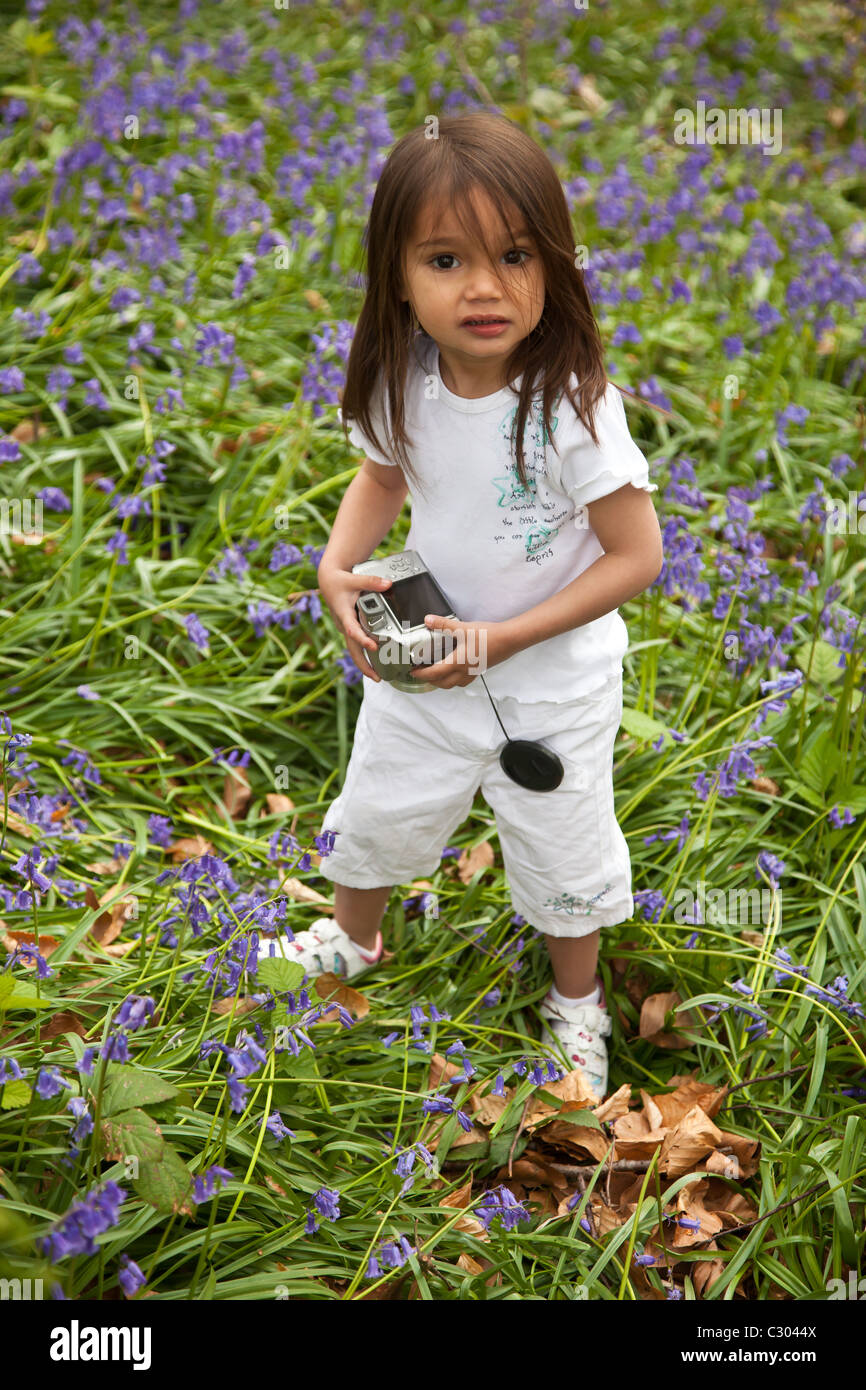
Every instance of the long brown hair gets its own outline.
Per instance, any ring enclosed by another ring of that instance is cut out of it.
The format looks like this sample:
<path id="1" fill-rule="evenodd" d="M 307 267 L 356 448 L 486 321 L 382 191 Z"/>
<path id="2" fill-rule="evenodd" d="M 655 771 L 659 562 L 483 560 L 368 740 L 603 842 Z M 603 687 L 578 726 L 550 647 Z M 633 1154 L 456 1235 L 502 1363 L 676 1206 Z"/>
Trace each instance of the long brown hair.
<path id="1" fill-rule="evenodd" d="M 402 299 L 406 251 L 420 211 L 429 198 L 442 199 L 453 208 L 463 230 L 482 245 L 491 263 L 498 263 L 468 195 L 481 187 L 494 203 L 505 227 L 512 232 L 507 203 L 519 210 L 539 252 L 546 288 L 543 315 L 532 332 L 516 345 L 505 366 L 509 384 L 522 375 L 513 425 L 511 442 L 521 485 L 528 490 L 522 439 L 534 396 L 542 393 L 544 438 L 554 443 L 550 412 L 564 392 L 596 445 L 595 407 L 608 385 L 603 346 L 582 271 L 576 264 L 576 247 L 569 210 L 560 180 L 545 151 L 511 119 L 491 113 L 474 112 L 438 118 L 438 138 L 427 138 L 423 124 L 406 134 L 394 146 L 379 177 L 363 242 L 367 260 L 366 293 L 350 349 L 340 408 L 348 444 L 348 421 L 355 421 L 377 449 L 398 462 L 411 482 L 420 484 L 406 451 L 412 445 L 405 428 L 404 389 L 409 358 L 419 332 L 410 303 Z M 391 439 L 377 439 L 372 413 L 379 381 L 387 399 Z M 577 398 L 568 384 L 573 372 L 578 382 Z"/>

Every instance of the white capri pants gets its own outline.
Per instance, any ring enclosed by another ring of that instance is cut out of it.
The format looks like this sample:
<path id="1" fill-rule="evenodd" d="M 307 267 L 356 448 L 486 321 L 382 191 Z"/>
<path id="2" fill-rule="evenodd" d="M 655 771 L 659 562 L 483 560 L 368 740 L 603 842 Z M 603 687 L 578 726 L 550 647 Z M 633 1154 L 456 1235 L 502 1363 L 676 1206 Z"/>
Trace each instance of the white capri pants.
<path id="1" fill-rule="evenodd" d="M 510 739 L 542 739 L 561 759 L 565 773 L 557 789 L 541 792 L 519 787 L 501 768 L 498 754 L 506 741 L 486 692 L 468 696 L 466 687 L 438 688 L 416 696 L 364 677 L 363 699 L 356 723 L 353 748 L 342 791 L 328 807 L 321 830 L 336 832 L 333 850 L 321 859 L 318 871 L 329 880 L 355 889 L 400 885 L 431 876 L 440 865 L 442 852 L 468 815 L 479 786 L 495 817 L 504 870 L 514 908 L 536 931 L 556 937 L 581 937 L 634 916 L 629 849 L 615 815 L 612 773 L 613 748 L 622 713 L 622 671 L 616 672 L 598 690 L 569 702 L 523 702 L 511 697 L 493 697 Z"/>

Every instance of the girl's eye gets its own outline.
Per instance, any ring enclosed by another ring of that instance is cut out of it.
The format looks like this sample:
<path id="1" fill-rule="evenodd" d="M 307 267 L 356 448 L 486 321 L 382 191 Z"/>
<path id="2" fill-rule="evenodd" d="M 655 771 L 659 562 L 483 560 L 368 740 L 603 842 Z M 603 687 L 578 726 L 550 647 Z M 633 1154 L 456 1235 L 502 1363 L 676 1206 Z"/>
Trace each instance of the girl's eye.
<path id="1" fill-rule="evenodd" d="M 447 270 L 453 268 L 449 265 L 444 267 L 437 263 L 443 260 L 456 261 L 457 257 L 452 253 L 440 253 L 431 259 L 431 264 L 436 270 Z M 504 254 L 510 256 L 516 255 L 528 258 L 531 253 L 520 248 L 515 247 Z M 513 267 L 525 265 L 525 261 L 509 262 Z"/>

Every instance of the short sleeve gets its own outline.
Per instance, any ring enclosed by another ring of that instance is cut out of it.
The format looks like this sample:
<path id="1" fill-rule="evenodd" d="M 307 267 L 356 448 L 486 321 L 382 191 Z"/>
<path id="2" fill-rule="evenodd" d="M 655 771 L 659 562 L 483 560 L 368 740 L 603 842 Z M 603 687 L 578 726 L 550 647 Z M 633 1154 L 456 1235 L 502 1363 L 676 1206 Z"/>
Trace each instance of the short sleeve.
<path id="1" fill-rule="evenodd" d="M 348 432 L 349 441 L 374 461 L 383 465 L 396 466 L 395 461 L 381 453 L 362 431 L 357 421 L 353 420 L 349 425 Z M 378 396 L 372 408 L 372 418 L 375 430 L 379 439 L 385 443 L 388 438 L 388 433 L 384 425 Z M 342 425 L 342 411 L 338 409 L 338 416 Z"/>
<path id="2" fill-rule="evenodd" d="M 558 442 L 560 458 L 561 488 L 577 506 L 583 506 L 604 497 L 629 483 L 648 492 L 657 491 L 657 485 L 649 482 L 648 461 L 630 436 L 621 393 L 609 382 L 605 394 L 596 405 L 595 426 L 599 441 L 598 447 L 575 414 L 573 434 L 567 434 L 565 443 Z M 567 398 L 563 398 L 563 404 L 568 407 Z"/>

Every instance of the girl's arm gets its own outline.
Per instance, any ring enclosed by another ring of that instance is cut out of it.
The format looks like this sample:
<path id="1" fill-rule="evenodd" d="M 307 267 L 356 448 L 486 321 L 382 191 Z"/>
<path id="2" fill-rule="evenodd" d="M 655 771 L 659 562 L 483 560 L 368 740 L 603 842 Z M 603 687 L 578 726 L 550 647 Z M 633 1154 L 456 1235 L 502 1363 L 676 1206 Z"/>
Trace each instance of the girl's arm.
<path id="1" fill-rule="evenodd" d="M 344 493 L 320 565 L 320 569 L 351 570 L 353 565 L 368 560 L 390 530 L 402 508 L 409 489 L 400 466 L 383 466 L 366 457 L 362 466 Z"/>

